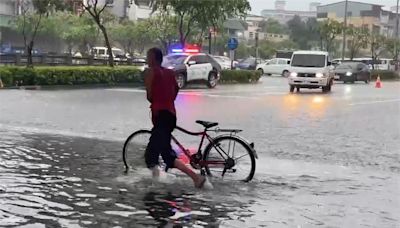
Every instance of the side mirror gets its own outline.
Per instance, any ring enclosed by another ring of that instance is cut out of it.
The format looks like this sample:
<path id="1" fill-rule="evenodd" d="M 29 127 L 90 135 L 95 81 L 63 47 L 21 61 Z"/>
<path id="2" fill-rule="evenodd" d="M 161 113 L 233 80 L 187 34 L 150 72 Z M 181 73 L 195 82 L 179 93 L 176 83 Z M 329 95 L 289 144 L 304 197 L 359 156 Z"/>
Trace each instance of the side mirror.
<path id="1" fill-rule="evenodd" d="M 196 63 L 196 61 L 190 61 L 187 63 L 189 66 L 197 64 Z"/>
<path id="2" fill-rule="evenodd" d="M 291 63 L 291 61 L 288 61 L 287 64 L 290 65 Z"/>
<path id="3" fill-rule="evenodd" d="M 327 64 L 327 66 L 331 66 L 332 64 L 332 62 L 328 61 Z"/>

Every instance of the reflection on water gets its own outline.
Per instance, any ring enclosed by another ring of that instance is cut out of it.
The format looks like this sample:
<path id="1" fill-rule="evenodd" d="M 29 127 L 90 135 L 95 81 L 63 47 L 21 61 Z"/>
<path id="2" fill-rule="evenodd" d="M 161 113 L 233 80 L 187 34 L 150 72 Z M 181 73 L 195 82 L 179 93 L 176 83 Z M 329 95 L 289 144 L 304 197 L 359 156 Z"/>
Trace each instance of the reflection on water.
<path id="1" fill-rule="evenodd" d="M 130 173 L 127 177 L 122 174 L 123 168 L 120 156 L 121 143 L 105 142 L 100 145 L 98 141 L 94 140 L 74 138 L 63 138 L 40 135 L 20 137 L 14 135 L 0 140 L 0 226 L 24 226 L 32 225 L 40 227 L 45 224 L 49 226 L 62 227 L 110 227 L 114 226 L 129 227 L 145 226 L 174 227 L 190 226 L 195 225 L 216 227 L 221 220 L 229 219 L 228 212 L 240 209 L 242 204 L 230 199 L 214 202 L 200 192 L 196 192 L 189 179 L 171 174 L 175 179 L 166 180 L 173 183 L 154 183 L 148 171 L 143 169 L 137 173 Z"/>
<path id="2" fill-rule="evenodd" d="M 200 191 L 193 188 L 191 180 L 174 171 L 163 175 L 159 182 L 152 181 L 150 172 L 144 168 L 138 169 L 125 175 L 121 157 L 122 142 L 110 142 L 84 138 L 73 138 L 42 135 L 22 135 L 0 131 L 0 227 L 172 227 L 310 227 L 321 226 L 326 227 L 395 227 L 400 221 L 398 210 L 400 202 L 397 198 L 400 180 L 398 176 L 390 173 L 371 172 L 364 170 L 355 170 L 345 167 L 304 163 L 299 164 L 289 160 L 285 162 L 272 159 L 261 153 L 254 181 L 246 184 L 224 180 L 213 180 L 214 190 Z"/>

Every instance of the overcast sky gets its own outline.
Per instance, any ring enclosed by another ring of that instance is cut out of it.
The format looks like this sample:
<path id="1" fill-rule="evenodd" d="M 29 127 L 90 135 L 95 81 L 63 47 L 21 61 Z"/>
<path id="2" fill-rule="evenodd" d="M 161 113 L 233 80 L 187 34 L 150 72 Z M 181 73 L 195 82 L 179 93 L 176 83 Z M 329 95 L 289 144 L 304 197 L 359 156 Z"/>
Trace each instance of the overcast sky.
<path id="1" fill-rule="evenodd" d="M 327 4 L 341 1 L 339 0 L 286 0 L 287 4 L 286 5 L 286 9 L 289 10 L 308 10 L 310 1 L 311 2 L 319 2 L 322 4 Z M 275 0 L 248 0 L 251 4 L 253 14 L 260 14 L 261 10 L 266 9 L 274 9 L 274 6 Z M 396 0 L 356 0 L 359 2 L 371 3 L 386 6 L 387 9 L 392 6 L 395 6 L 397 2 Z"/>

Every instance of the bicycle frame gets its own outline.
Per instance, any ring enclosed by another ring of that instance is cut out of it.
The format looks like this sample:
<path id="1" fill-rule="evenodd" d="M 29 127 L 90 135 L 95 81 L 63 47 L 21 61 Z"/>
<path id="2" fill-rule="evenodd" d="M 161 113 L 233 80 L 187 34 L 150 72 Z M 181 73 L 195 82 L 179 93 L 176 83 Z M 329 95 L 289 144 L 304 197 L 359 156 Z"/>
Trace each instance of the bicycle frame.
<path id="1" fill-rule="evenodd" d="M 205 161 L 202 154 L 201 149 L 203 147 L 204 141 L 206 138 L 209 142 L 210 143 L 214 143 L 214 138 L 210 136 L 207 132 L 210 131 L 218 132 L 216 131 L 225 132 L 231 132 L 233 135 L 241 131 L 239 130 L 231 130 L 225 129 L 219 130 L 221 129 L 209 130 L 205 129 L 204 131 L 200 132 L 192 132 L 178 126 L 177 125 L 176 129 L 186 134 L 194 136 L 201 136 L 201 140 L 198 148 L 196 154 L 197 154 L 201 155 L 201 159 L 197 160 L 199 161 L 194 161 L 192 157 L 193 156 L 172 134 L 172 139 L 179 148 L 184 152 L 185 156 L 189 158 L 191 162 L 193 162 L 196 164 L 200 165 L 200 167 L 202 167 L 210 165 L 220 165 L 224 167 L 226 163 L 225 158 L 224 161 L 216 161 L 208 160 L 210 161 Z M 213 145 L 214 147 L 221 156 L 223 158 L 224 158 L 223 154 L 229 159 L 229 155 L 222 150 L 219 146 L 220 145 Z"/>

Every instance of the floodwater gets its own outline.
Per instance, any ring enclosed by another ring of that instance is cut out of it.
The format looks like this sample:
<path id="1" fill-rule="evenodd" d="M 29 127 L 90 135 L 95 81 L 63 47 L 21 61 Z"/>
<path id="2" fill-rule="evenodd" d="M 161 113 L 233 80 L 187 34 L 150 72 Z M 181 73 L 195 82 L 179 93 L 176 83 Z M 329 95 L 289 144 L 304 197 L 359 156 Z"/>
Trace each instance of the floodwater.
<path id="1" fill-rule="evenodd" d="M 235 126 L 245 130 L 242 135 L 255 141 L 259 156 L 254 180 L 249 183 L 238 183 L 230 181 L 210 179 L 214 189 L 196 190 L 189 179 L 173 171 L 163 175 L 159 181 L 153 180 L 149 171 L 140 167 L 140 158 L 137 169 L 125 175 L 121 155 L 123 141 L 125 137 L 148 122 L 148 106 L 141 93 L 136 90 L 19 91 L 0 91 L 0 212 L 0 227 L 241 227 L 400 227 L 400 154 L 399 83 L 385 83 L 384 90 L 373 90 L 365 85 L 337 85 L 333 93 L 328 95 L 307 93 L 289 96 L 278 91 L 282 88 L 287 91 L 286 84 L 271 79 L 263 84 L 247 87 L 222 87 L 212 92 L 197 90 L 192 94 L 189 90 L 179 98 L 177 106 L 180 124 L 191 129 L 196 129 L 191 124 L 199 117 L 222 122 L 224 126 Z M 264 94 L 266 85 L 277 91 L 270 94 Z M 183 137 L 183 143 L 194 140 Z"/>

